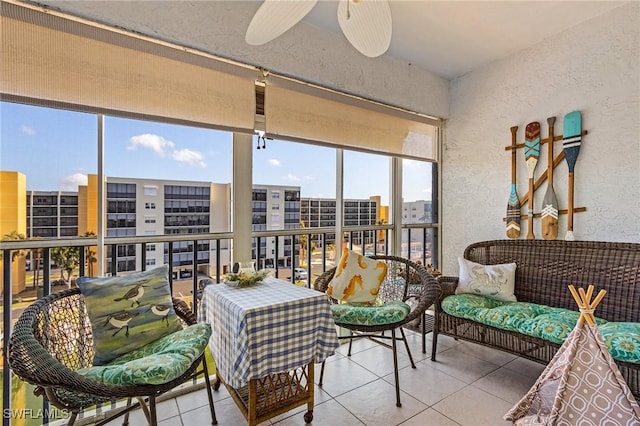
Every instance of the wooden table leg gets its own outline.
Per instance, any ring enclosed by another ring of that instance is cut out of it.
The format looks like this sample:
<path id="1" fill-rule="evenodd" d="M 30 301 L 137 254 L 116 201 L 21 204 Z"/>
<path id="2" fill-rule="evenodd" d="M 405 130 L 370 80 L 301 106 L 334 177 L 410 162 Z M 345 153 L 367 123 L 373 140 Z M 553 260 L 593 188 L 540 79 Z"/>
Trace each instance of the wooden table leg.
<path id="1" fill-rule="evenodd" d="M 255 426 L 257 423 L 257 415 L 256 411 L 257 407 L 256 379 L 251 379 L 249 383 L 248 409 L 247 417 L 249 426 Z"/>
<path id="2" fill-rule="evenodd" d="M 307 405 L 308 411 L 304 415 L 304 419 L 305 423 L 310 424 L 313 420 L 314 398 L 314 394 L 315 386 L 314 379 L 315 367 L 313 359 L 308 365 L 308 374 L 307 378 L 308 382 L 307 384 L 308 388 L 308 398 Z"/>

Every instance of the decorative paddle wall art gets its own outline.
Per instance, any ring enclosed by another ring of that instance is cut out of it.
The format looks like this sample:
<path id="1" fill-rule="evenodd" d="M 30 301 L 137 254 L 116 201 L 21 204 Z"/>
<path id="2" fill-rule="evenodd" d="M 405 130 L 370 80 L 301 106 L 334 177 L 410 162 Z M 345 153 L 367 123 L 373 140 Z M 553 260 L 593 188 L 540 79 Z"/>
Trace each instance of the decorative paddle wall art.
<path id="1" fill-rule="evenodd" d="M 516 151 L 517 139 L 516 134 L 519 126 L 514 126 L 510 128 L 512 137 L 511 138 L 511 168 L 512 172 L 511 177 L 511 186 L 509 199 L 507 209 L 507 236 L 510 238 L 519 238 L 521 229 L 520 224 L 521 220 L 520 215 L 520 209 L 521 205 L 518 196 L 516 186 Z"/>
<path id="2" fill-rule="evenodd" d="M 582 142 L 582 137 L 589 133 L 582 129 L 581 111 L 573 111 L 566 114 L 563 119 L 563 134 L 556 136 L 554 130 L 556 117 L 547 117 L 548 137 L 541 140 L 541 129 L 540 122 L 535 121 L 527 124 L 525 130 L 525 141 L 521 144 L 517 144 L 517 136 L 518 126 L 511 127 L 511 145 L 505 147 L 506 151 L 511 151 L 511 184 L 506 217 L 506 234 L 508 238 L 519 238 L 521 234 L 521 222 L 524 218 L 527 223 L 526 239 L 535 239 L 533 223 L 535 219 L 541 218 L 541 229 L 543 238 L 549 240 L 555 239 L 559 236 L 558 219 L 560 214 L 567 214 L 567 229 L 564 240 L 573 240 L 573 213 L 585 212 L 586 207 L 574 207 L 574 176 L 575 166 Z M 553 177 L 554 169 L 565 159 L 568 167 L 568 209 L 560 209 L 556 195 Z M 519 198 L 516 187 L 516 172 L 518 157 L 517 151 L 523 147 L 524 158 L 528 171 L 528 192 L 523 196 Z M 536 167 L 539 161 L 541 148 L 543 144 L 548 144 L 546 169 L 535 179 L 535 173 Z M 545 182 L 547 182 L 545 194 L 538 214 L 534 210 L 534 192 Z M 562 150 L 555 156 L 554 143 L 562 140 Z M 521 210 L 525 205 L 526 209 L 524 215 Z"/>
<path id="3" fill-rule="evenodd" d="M 549 143 L 548 148 L 547 183 L 547 187 L 542 204 L 541 214 L 542 220 L 542 230 L 543 238 L 550 240 L 556 239 L 558 232 L 558 204 L 553 185 L 553 173 L 554 143 Z M 547 118 L 549 141 L 554 140 L 554 132 L 555 116 Z"/>

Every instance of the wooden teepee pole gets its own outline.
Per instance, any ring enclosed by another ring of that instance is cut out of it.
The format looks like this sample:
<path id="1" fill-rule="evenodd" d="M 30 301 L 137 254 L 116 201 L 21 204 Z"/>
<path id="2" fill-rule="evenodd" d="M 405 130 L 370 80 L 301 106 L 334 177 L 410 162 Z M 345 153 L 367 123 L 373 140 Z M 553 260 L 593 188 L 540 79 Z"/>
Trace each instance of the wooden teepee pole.
<path id="1" fill-rule="evenodd" d="M 593 314 L 595 309 L 602 299 L 606 294 L 606 290 L 602 289 L 591 303 L 590 300 L 593 294 L 594 289 L 594 285 L 589 285 L 586 293 L 583 288 L 579 288 L 577 292 L 573 285 L 569 285 L 569 289 L 580 310 L 581 314 L 578 320 L 578 323 L 585 321 L 590 325 L 596 325 L 595 318 Z"/>

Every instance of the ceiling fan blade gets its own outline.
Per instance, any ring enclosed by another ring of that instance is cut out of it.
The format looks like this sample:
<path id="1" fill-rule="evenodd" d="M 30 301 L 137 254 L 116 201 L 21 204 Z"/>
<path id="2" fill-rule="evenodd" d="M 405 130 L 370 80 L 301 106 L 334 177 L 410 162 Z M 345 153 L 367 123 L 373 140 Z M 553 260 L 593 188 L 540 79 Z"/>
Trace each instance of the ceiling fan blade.
<path id="1" fill-rule="evenodd" d="M 386 52 L 390 44 L 392 32 L 392 19 L 390 6 L 388 0 L 341 0 L 338 5 L 338 11 L 337 15 L 339 24 L 345 36 L 354 47 L 364 55 L 373 58 L 381 55 Z"/>
<path id="2" fill-rule="evenodd" d="M 284 33 L 296 24 L 306 16 L 316 4 L 318 0 L 264 0 L 249 24 L 245 37 L 245 41 L 251 45 L 262 45 L 276 38 Z"/>

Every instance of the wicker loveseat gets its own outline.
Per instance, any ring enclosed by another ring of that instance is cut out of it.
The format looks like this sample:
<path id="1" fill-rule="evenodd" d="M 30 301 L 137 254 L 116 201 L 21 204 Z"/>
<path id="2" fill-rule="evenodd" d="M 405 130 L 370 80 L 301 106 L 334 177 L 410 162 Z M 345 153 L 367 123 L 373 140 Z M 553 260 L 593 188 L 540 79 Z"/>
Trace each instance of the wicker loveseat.
<path id="1" fill-rule="evenodd" d="M 608 292 L 594 313 L 604 323 L 614 324 L 621 323 L 636 330 L 640 329 L 640 258 L 640 244 L 630 243 L 545 240 L 496 240 L 474 243 L 466 248 L 463 255 L 465 259 L 485 265 L 516 263 L 515 280 L 515 295 L 518 302 L 526 302 L 547 307 L 577 311 L 576 305 L 568 289 L 569 284 L 585 288 L 592 283 L 597 291 L 604 289 Z M 435 316 L 432 345 L 432 360 L 436 361 L 438 335 L 442 334 L 505 351 L 547 365 L 562 344 L 522 333 L 503 327 L 491 326 L 476 320 L 453 315 L 442 310 L 451 306 L 452 298 L 458 284 L 458 277 L 437 277 L 443 291 L 434 306 Z M 636 399 L 640 401 L 640 363 L 615 360 Z M 639 353 L 640 347 L 635 347 L 635 352 Z"/>

